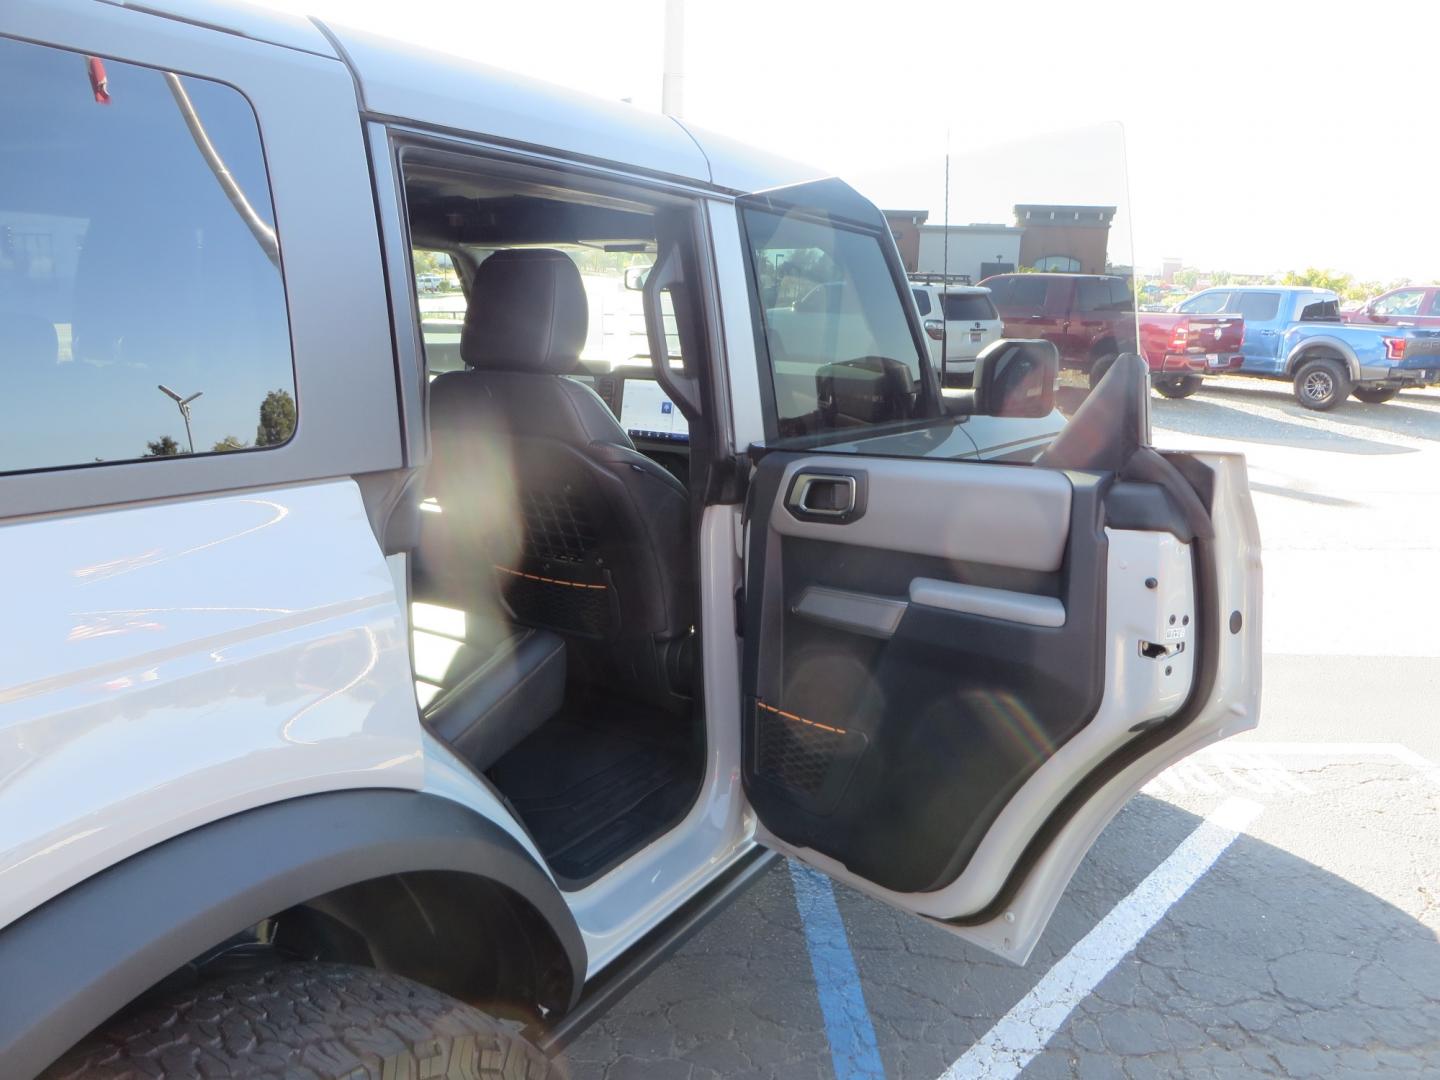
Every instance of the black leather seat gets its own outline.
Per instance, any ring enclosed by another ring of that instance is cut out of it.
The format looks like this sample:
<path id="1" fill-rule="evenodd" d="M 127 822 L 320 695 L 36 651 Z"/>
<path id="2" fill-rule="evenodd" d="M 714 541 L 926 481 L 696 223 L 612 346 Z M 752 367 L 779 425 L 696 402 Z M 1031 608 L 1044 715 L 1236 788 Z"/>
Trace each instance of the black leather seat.
<path id="1" fill-rule="evenodd" d="M 559 251 L 530 249 L 496 252 L 479 265 L 472 287 L 460 345 L 466 370 L 439 375 L 429 388 L 432 453 L 430 490 L 443 508 L 419 559 L 438 593 L 486 596 L 497 586 L 517 623 L 563 635 L 573 677 L 678 708 L 684 679 L 673 674 L 682 664 L 693 621 L 687 491 L 667 470 L 639 453 L 603 401 L 587 386 L 572 378 L 586 337 L 589 316 L 582 281 L 574 263 Z"/>

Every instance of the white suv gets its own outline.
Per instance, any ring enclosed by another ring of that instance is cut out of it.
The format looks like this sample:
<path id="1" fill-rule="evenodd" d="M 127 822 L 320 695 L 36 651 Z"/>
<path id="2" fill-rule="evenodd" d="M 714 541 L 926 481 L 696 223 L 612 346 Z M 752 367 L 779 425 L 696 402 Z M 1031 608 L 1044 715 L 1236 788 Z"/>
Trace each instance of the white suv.
<path id="1" fill-rule="evenodd" d="M 7 0 L 0 21 L 0 226 L 0 393 L 0 554 L 6 615 L 0 628 L 0 1077 L 547 1076 L 555 1051 L 673 943 L 784 853 L 1016 962 L 1025 962 L 1088 846 L 1141 783 L 1200 746 L 1256 724 L 1260 681 L 1260 545 L 1240 456 L 1150 449 L 1144 362 L 1124 356 L 1067 425 L 1054 413 L 1055 349 L 1044 341 L 993 344 L 977 366 L 974 394 L 943 397 L 896 246 L 881 212 L 844 183 L 630 107 L 581 97 L 337 27 L 242 7 Z M 589 300 L 606 272 L 640 283 L 648 365 L 586 363 Z M 464 288 L 464 319 L 426 346 L 414 253 L 445 253 Z"/>
<path id="2" fill-rule="evenodd" d="M 947 283 L 939 276 L 911 275 L 911 289 L 928 339 L 932 362 L 941 372 L 944 384 L 958 382 L 968 384 L 973 376 L 976 358 L 985 347 L 1002 336 L 1002 321 L 991 299 L 989 288 L 964 284 Z"/>

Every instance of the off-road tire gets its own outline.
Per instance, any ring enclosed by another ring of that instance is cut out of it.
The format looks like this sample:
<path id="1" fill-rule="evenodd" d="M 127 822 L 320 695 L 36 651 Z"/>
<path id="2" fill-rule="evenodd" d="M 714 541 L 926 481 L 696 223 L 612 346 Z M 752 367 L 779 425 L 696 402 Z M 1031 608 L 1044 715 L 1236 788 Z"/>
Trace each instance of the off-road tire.
<path id="1" fill-rule="evenodd" d="M 1110 353 L 1098 357 L 1093 360 L 1090 367 L 1088 376 L 1089 388 L 1093 390 L 1113 365 L 1117 358 L 1117 354 Z"/>
<path id="2" fill-rule="evenodd" d="M 1203 377 L 1198 375 L 1168 375 L 1155 377 L 1152 381 L 1154 388 L 1163 396 L 1170 399 L 1180 399 L 1190 397 L 1199 391 L 1203 385 L 1204 381 Z"/>
<path id="3" fill-rule="evenodd" d="M 563 1076 L 562 1069 L 517 1033 L 478 1010 L 407 978 L 366 968 L 324 963 L 291 963 L 205 983 L 107 1023 L 44 1072 L 40 1080 L 186 1080 L 221 1076 L 241 1080 L 416 1080 L 424 1076 L 447 1080 L 553 1080 Z"/>
<path id="4" fill-rule="evenodd" d="M 1379 404 L 1387 402 L 1395 398 L 1400 392 L 1399 388 L 1364 388 L 1358 387 L 1352 390 L 1353 396 L 1363 402 L 1371 404 Z"/>
<path id="5" fill-rule="evenodd" d="M 1295 398 L 1302 407 L 1318 411 L 1329 411 L 1345 401 L 1352 391 L 1352 383 L 1347 369 L 1341 361 L 1328 357 L 1318 357 L 1301 362 L 1295 373 L 1293 385 Z"/>

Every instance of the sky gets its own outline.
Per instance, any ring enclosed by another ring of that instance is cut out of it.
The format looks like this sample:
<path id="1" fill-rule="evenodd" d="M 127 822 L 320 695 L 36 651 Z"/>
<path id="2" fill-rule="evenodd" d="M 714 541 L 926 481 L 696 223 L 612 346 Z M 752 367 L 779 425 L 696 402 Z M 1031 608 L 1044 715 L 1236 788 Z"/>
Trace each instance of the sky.
<path id="1" fill-rule="evenodd" d="M 685 11 L 684 117 L 690 122 L 839 174 L 883 207 L 929 210 L 931 223 L 941 221 L 948 133 L 951 222 L 1006 221 L 1012 202 L 1118 202 L 1121 247 L 1132 229 L 1135 266 L 1146 269 L 1173 255 L 1198 268 L 1253 273 L 1321 266 L 1373 280 L 1440 278 L 1440 215 L 1435 212 L 1434 78 L 1421 43 L 1440 40 L 1440 6 L 1432 3 L 1284 4 L 1252 0 L 1208 0 L 1203 4 L 1032 0 L 1029 4 L 888 0 L 688 0 Z M 649 109 L 660 108 L 664 0 L 546 0 L 544 4 L 463 0 L 262 0 L 265 6 L 318 15 Z"/>

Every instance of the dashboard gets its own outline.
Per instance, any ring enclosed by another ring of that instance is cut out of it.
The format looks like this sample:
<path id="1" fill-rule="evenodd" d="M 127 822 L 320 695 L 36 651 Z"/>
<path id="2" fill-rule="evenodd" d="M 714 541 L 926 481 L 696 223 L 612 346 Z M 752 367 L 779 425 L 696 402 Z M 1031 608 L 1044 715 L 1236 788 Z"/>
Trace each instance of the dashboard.
<path id="1" fill-rule="evenodd" d="M 618 371 L 601 374 L 572 376 L 596 391 L 638 447 L 683 452 L 688 449 L 689 439 L 688 423 L 680 410 L 650 373 L 637 370 L 633 373 Z"/>

